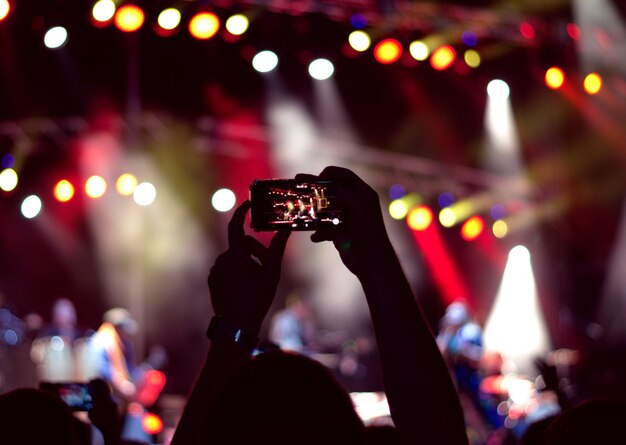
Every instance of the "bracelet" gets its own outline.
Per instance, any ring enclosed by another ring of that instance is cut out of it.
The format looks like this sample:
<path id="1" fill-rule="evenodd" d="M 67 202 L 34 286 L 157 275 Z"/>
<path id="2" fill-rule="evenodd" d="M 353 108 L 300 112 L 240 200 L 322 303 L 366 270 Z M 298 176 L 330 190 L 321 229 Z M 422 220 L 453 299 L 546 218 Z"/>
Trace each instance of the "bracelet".
<path id="1" fill-rule="evenodd" d="M 243 330 L 232 326 L 219 315 L 214 315 L 206 331 L 206 337 L 213 341 L 222 341 L 245 345 L 251 348 L 255 347 L 259 340 L 258 337 Z"/>

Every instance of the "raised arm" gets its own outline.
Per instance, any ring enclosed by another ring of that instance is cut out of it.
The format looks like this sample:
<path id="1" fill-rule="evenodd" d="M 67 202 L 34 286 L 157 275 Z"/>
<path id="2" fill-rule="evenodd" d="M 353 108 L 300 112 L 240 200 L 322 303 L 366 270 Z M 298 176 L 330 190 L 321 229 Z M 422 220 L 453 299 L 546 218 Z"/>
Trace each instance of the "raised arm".
<path id="1" fill-rule="evenodd" d="M 351 171 L 337 167 L 328 167 L 320 174 L 319 179 L 329 179 L 337 183 L 337 197 L 346 213 L 345 222 L 341 228 L 315 232 L 311 237 L 314 242 L 329 240 L 333 242 L 346 266 L 354 273 L 361 282 L 369 307 L 377 341 L 385 389 L 389 403 L 392 417 L 402 444 L 443 444 L 448 445 L 467 444 L 463 415 L 453 383 L 435 340 L 423 316 L 386 232 L 377 192 Z M 310 175 L 298 175 L 296 179 L 313 180 L 318 178 Z"/>
<path id="2" fill-rule="evenodd" d="M 211 270 L 208 280 L 212 304 L 216 317 L 212 320 L 208 335 L 212 338 L 206 360 L 188 400 L 171 445 L 207 445 L 211 439 L 211 414 L 215 409 L 221 391 L 232 376 L 248 362 L 262 323 L 272 303 L 280 275 L 281 262 L 289 232 L 278 232 L 267 247 L 244 232 L 245 216 L 250 206 L 248 200 L 236 209 L 228 228 L 229 249 L 219 256 Z"/>

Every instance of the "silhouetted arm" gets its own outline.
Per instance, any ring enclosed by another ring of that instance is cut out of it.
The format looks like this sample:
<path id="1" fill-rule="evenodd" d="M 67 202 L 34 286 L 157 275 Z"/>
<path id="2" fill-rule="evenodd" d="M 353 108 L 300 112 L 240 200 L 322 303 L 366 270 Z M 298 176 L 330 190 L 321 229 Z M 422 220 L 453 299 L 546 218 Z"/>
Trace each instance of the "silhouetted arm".
<path id="1" fill-rule="evenodd" d="M 209 275 L 209 286 L 214 312 L 232 327 L 240 329 L 252 336 L 258 336 L 263 321 L 272 303 L 280 275 L 280 267 L 289 232 L 277 232 L 267 248 L 252 237 L 245 235 L 243 223 L 250 204 L 246 201 L 236 209 L 228 228 L 229 249 L 219 256 Z M 211 442 L 211 414 L 215 409 L 220 396 L 220 392 L 235 373 L 248 363 L 254 344 L 215 340 L 211 341 L 205 362 L 187 402 L 173 439 L 172 445 L 205 445 Z"/>
<path id="2" fill-rule="evenodd" d="M 344 263 L 360 280 L 368 303 L 378 345 L 385 390 L 390 406 L 392 417 L 402 444 L 467 444 L 464 421 L 458 398 L 451 377 L 432 334 L 423 316 L 386 232 L 377 193 L 350 170 L 337 167 L 327 167 L 318 177 L 338 183 L 337 197 L 346 213 L 346 221 L 342 228 L 315 232 L 311 239 L 316 242 L 327 240 L 333 241 Z M 298 175 L 296 179 L 313 180 L 318 178 L 309 175 Z"/>

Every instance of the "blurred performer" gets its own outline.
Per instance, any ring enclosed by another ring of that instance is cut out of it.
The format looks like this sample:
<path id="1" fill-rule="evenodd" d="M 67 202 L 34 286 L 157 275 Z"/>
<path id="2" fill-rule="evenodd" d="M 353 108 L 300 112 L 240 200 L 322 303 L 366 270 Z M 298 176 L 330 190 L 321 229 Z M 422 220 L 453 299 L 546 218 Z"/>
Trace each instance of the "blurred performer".
<path id="1" fill-rule="evenodd" d="M 294 351 L 306 354 L 312 353 L 316 350 L 315 339 L 315 329 L 311 310 L 308 304 L 297 295 L 294 292 L 287 297 L 284 308 L 276 312 L 270 322 L 269 340 L 277 345 L 284 350 Z"/>
<path id="2" fill-rule="evenodd" d="M 79 327 L 77 321 L 77 313 L 74 305 L 68 298 L 59 298 L 54 302 L 50 323 L 42 328 L 31 346 L 31 358 L 37 366 L 37 375 L 40 380 L 53 381 L 86 381 L 85 370 L 83 366 L 86 339 L 88 334 L 85 329 Z"/>

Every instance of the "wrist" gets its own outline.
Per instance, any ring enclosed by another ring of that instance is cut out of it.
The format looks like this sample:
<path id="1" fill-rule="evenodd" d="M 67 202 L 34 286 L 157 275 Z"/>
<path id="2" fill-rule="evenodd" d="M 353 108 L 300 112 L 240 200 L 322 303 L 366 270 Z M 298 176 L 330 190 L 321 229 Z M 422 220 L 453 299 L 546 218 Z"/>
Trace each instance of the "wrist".
<path id="1" fill-rule="evenodd" d="M 222 343 L 226 343 L 243 346 L 252 350 L 257 344 L 259 340 L 257 333 L 258 331 L 250 329 L 245 329 L 229 322 L 219 315 L 214 315 L 206 331 L 206 336 L 212 341 Z"/>

